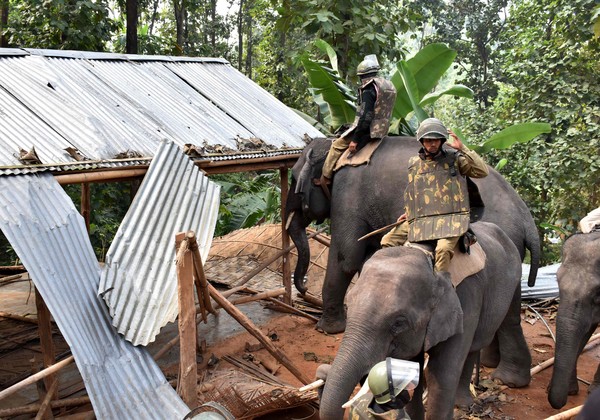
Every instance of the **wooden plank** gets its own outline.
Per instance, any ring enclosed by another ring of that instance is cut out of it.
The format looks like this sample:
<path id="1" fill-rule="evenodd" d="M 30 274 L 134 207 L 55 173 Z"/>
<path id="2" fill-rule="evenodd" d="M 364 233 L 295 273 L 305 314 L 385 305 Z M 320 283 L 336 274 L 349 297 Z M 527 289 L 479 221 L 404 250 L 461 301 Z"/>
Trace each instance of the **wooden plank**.
<path id="1" fill-rule="evenodd" d="M 177 387 L 177 392 L 184 402 L 191 408 L 197 407 L 197 375 L 196 346 L 197 334 L 195 318 L 196 311 L 195 308 L 193 275 L 194 271 L 193 255 L 188 247 L 188 243 L 185 232 L 176 233 L 177 261 L 178 293 L 179 313 L 178 322 L 180 342 L 180 356 L 179 371 Z"/>

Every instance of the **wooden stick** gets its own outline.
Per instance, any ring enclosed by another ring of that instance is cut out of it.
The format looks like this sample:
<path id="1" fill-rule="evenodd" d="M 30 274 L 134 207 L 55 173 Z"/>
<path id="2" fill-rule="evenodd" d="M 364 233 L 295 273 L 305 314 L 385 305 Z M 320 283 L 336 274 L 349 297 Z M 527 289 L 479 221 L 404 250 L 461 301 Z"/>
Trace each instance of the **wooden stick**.
<path id="1" fill-rule="evenodd" d="M 47 412 L 50 407 L 50 403 L 53 398 L 56 393 L 57 395 L 58 387 L 58 379 L 55 379 L 50 387 L 47 392 L 40 406 L 40 408 L 34 420 L 40 420 L 44 418 Z"/>
<path id="2" fill-rule="evenodd" d="M 197 406 L 197 393 L 196 389 L 197 383 L 196 340 L 197 339 L 195 302 L 194 301 L 194 282 L 193 278 L 194 268 L 193 254 L 188 247 L 188 243 L 189 236 L 185 233 L 181 232 L 176 235 L 176 241 L 178 250 L 177 257 L 178 297 L 179 310 L 178 323 L 180 342 L 180 354 L 179 371 L 177 387 L 177 393 L 189 407 L 193 407 Z"/>
<path id="3" fill-rule="evenodd" d="M 536 374 L 550 366 L 554 364 L 555 358 L 553 357 L 536 366 L 531 369 L 530 374 L 532 375 Z M 592 348 L 600 343 L 600 342 L 596 342 L 600 337 L 600 333 L 599 333 L 592 336 L 588 341 L 587 345 L 583 348 L 582 353 Z"/>
<path id="4" fill-rule="evenodd" d="M 307 292 L 303 295 L 301 295 L 304 300 L 314 305 L 318 306 L 323 307 L 323 300 Z"/>
<path id="5" fill-rule="evenodd" d="M 75 360 L 73 356 L 69 356 L 69 357 L 35 374 L 30 376 L 24 380 L 0 392 L 0 400 L 34 383 L 41 379 L 50 375 L 71 363 Z"/>
<path id="6" fill-rule="evenodd" d="M 309 391 L 321 387 L 326 382 L 322 379 L 318 379 L 318 380 L 304 386 L 300 388 L 299 389 L 300 392 Z"/>
<path id="7" fill-rule="evenodd" d="M 302 316 L 315 322 L 318 322 L 318 318 L 315 317 L 305 312 L 290 305 L 288 305 L 274 298 L 268 298 L 269 301 L 286 309 L 297 315 Z"/>
<path id="8" fill-rule="evenodd" d="M 138 168 L 125 169 L 94 172 L 90 172 L 75 174 L 55 175 L 54 177 L 60 185 L 74 184 L 96 182 L 114 181 L 134 177 L 141 177 L 145 175 L 147 171 L 147 167 L 142 169 Z"/>
<path id="9" fill-rule="evenodd" d="M 571 419 L 575 417 L 579 414 L 583 407 L 583 405 L 582 405 L 575 407 L 568 410 L 552 416 L 545 419 L 546 420 L 564 420 Z"/>
<path id="10" fill-rule="evenodd" d="M 286 292 L 286 288 L 281 288 L 259 293 L 256 293 L 252 295 L 243 297 L 230 301 L 231 304 L 236 305 L 258 300 L 267 299 L 278 296 L 284 295 Z"/>
<path id="11" fill-rule="evenodd" d="M 194 232 L 190 231 L 187 235 L 189 246 L 193 254 L 193 259 L 196 277 L 197 279 L 202 293 L 198 293 L 198 298 L 199 302 L 203 302 L 203 306 L 206 310 L 214 315 L 216 314 L 216 310 L 212 306 L 208 292 L 207 286 L 208 282 L 203 269 L 203 265 L 196 238 Z M 206 315 L 204 314 L 203 319 L 206 324 Z"/>
<path id="12" fill-rule="evenodd" d="M 31 318 L 23 316 L 0 311 L 0 317 L 2 317 L 30 323 L 37 325 L 39 321 L 35 318 Z"/>
<path id="13" fill-rule="evenodd" d="M 38 319 L 38 328 L 43 361 L 43 367 L 46 368 L 53 365 L 56 362 L 54 345 L 52 337 L 52 333 L 51 314 L 37 288 L 35 288 L 35 297 Z M 55 375 L 52 374 L 43 379 L 47 390 L 56 382 Z M 52 399 L 58 399 L 58 394 L 55 390 L 55 395 L 52 395 Z"/>
<path id="14" fill-rule="evenodd" d="M 362 240 L 380 233 L 402 224 L 406 219 L 403 219 L 403 220 L 387 225 L 381 228 L 375 230 L 359 238 L 357 241 L 361 241 Z"/>
<path id="15" fill-rule="evenodd" d="M 25 414 L 32 413 L 36 413 L 40 410 L 41 404 L 37 403 L 25 406 L 9 408 L 0 410 L 0 418 L 5 418 Z M 87 395 L 83 397 L 81 397 L 66 399 L 56 400 L 50 402 L 50 407 L 54 409 L 59 408 L 83 405 L 90 403 L 90 399 Z"/>
<path id="16" fill-rule="evenodd" d="M 290 238 L 286 229 L 286 213 L 285 208 L 288 195 L 288 169 L 284 167 L 280 167 L 280 188 L 281 202 L 280 211 L 282 222 L 281 221 L 282 241 L 282 249 L 289 249 Z M 282 253 L 283 260 L 282 264 L 283 286 L 284 284 L 285 292 L 284 299 L 285 303 L 291 304 L 292 300 L 292 287 L 289 251 Z"/>
<path id="17" fill-rule="evenodd" d="M 0 283 L 8 282 L 11 281 L 16 280 L 21 278 L 22 274 L 21 272 L 21 274 L 11 275 L 0 278 Z"/>
<path id="18" fill-rule="evenodd" d="M 260 341 L 271 354 L 287 368 L 290 372 L 304 384 L 310 383 L 309 381 L 303 374 L 283 352 L 274 346 L 267 336 L 254 325 L 251 320 L 225 298 L 209 283 L 208 286 L 211 297 L 229 314 L 235 319 L 252 335 Z"/>

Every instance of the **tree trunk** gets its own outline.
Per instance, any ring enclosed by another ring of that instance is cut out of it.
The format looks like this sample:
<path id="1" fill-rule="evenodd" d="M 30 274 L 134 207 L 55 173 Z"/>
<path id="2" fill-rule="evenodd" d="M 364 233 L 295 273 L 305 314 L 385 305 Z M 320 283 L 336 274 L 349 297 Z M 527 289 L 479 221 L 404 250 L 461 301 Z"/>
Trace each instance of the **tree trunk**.
<path id="1" fill-rule="evenodd" d="M 174 0 L 174 9 L 176 24 L 176 39 L 177 55 L 181 55 L 183 50 L 184 38 L 184 20 L 186 7 L 185 4 L 185 0 Z"/>
<path id="2" fill-rule="evenodd" d="M 247 42 L 246 54 L 245 65 L 245 73 L 248 78 L 252 79 L 252 57 L 253 47 L 252 45 L 253 41 L 252 34 L 253 36 L 252 30 L 253 24 L 252 17 L 249 12 L 246 17 L 246 24 L 247 32 L 246 36 Z M 251 9 L 251 5 L 247 4 L 247 9 Z"/>
<path id="3" fill-rule="evenodd" d="M 238 16 L 238 70 L 242 72 L 243 48 L 243 22 L 244 0 L 240 0 L 240 4 Z"/>
<path id="4" fill-rule="evenodd" d="M 6 29 L 7 29 L 8 23 L 9 4 L 9 0 L 0 0 L 0 48 L 8 48 L 8 42 L 7 38 L 3 34 Z"/>
<path id="5" fill-rule="evenodd" d="M 126 54 L 138 54 L 138 39 L 137 35 L 138 17 L 138 0 L 126 0 L 126 20 L 127 24 L 126 33 Z"/>

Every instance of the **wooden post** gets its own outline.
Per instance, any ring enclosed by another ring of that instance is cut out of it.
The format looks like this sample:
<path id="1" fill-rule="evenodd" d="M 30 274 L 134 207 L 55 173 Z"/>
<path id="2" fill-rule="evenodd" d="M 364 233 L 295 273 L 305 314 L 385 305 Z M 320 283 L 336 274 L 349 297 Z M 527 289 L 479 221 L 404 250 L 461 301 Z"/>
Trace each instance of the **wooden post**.
<path id="1" fill-rule="evenodd" d="M 286 290 L 284 297 L 284 302 L 290 306 L 292 303 L 291 272 L 288 247 L 289 247 L 290 239 L 286 229 L 286 208 L 285 210 L 288 194 L 288 169 L 285 167 L 280 168 L 281 209 L 282 231 L 282 251 L 284 249 L 282 270 L 283 274 L 283 284 Z"/>
<path id="2" fill-rule="evenodd" d="M 235 319 L 252 335 L 259 340 L 272 355 L 278 360 L 297 378 L 304 384 L 308 384 L 310 382 L 303 374 L 287 357 L 283 352 L 274 346 L 268 337 L 253 324 L 251 320 L 225 298 L 209 283 L 208 285 L 208 289 L 212 298 L 230 315 Z"/>
<path id="3" fill-rule="evenodd" d="M 53 418 L 51 411 L 48 414 L 48 410 L 50 407 L 51 400 L 55 398 L 52 395 L 57 394 L 58 388 L 58 380 L 55 380 L 49 388 L 47 388 L 47 392 L 42 402 L 39 410 L 34 420 L 41 420 L 45 418 Z"/>
<path id="4" fill-rule="evenodd" d="M 197 335 L 195 317 L 196 310 L 195 310 L 193 273 L 194 267 L 192 253 L 188 247 L 188 243 L 185 232 L 176 233 L 177 259 L 178 291 L 179 314 L 178 321 L 180 341 L 180 359 L 177 392 L 185 403 L 191 408 L 197 406 L 197 377 L 196 344 Z"/>
<path id="5" fill-rule="evenodd" d="M 207 286 L 208 282 L 203 269 L 203 265 L 194 231 L 189 231 L 186 235 L 190 249 L 192 253 L 198 298 L 199 303 L 202 310 L 202 317 L 205 323 L 207 322 L 205 310 L 216 316 L 216 311 L 212 306 Z"/>
<path id="6" fill-rule="evenodd" d="M 54 365 L 55 361 L 55 354 L 54 345 L 52 337 L 52 332 L 51 315 L 37 288 L 35 288 L 35 294 L 37 313 L 39 335 L 44 369 Z M 45 389 L 49 390 L 51 386 L 57 379 L 53 373 L 44 378 Z M 58 399 L 57 391 L 55 390 L 53 395 L 51 395 L 51 399 Z"/>
<path id="7" fill-rule="evenodd" d="M 81 213 L 85 221 L 86 229 L 89 235 L 90 229 L 91 202 L 90 184 L 88 183 L 81 183 Z"/>

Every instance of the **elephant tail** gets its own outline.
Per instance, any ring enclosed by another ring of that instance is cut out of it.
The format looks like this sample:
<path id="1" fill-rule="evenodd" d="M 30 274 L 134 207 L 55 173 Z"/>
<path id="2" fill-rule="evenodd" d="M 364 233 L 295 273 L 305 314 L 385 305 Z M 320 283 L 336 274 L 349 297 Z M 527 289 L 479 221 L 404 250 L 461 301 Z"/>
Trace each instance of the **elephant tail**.
<path id="1" fill-rule="evenodd" d="M 540 265 L 541 251 L 540 238 L 535 223 L 531 217 L 531 222 L 526 224 L 525 246 L 530 252 L 530 269 L 528 279 L 528 286 L 532 287 L 535 285 L 538 269 Z"/>

